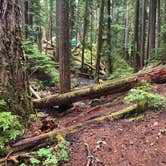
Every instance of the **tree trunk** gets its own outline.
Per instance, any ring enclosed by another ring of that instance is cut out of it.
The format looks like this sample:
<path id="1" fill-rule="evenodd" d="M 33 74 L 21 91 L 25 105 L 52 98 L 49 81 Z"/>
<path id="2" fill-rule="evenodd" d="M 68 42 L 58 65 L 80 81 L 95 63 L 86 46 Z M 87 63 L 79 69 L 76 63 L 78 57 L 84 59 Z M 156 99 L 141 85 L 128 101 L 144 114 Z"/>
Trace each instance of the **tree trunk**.
<path id="1" fill-rule="evenodd" d="M 46 25 L 45 30 L 45 36 L 47 43 L 46 44 L 45 53 L 47 56 L 47 50 L 49 38 L 49 13 L 48 4 L 48 0 L 45 0 L 46 12 L 45 27 Z"/>
<path id="2" fill-rule="evenodd" d="M 38 49 L 42 54 L 42 38 L 43 34 L 42 29 L 40 26 L 38 29 L 37 42 Z"/>
<path id="3" fill-rule="evenodd" d="M 127 62 L 129 62 L 129 54 L 128 49 L 129 35 L 129 11 L 128 2 L 127 4 L 126 14 L 125 25 L 125 54 L 124 52 L 125 55 L 124 56 Z"/>
<path id="4" fill-rule="evenodd" d="M 156 14 L 157 4 L 157 0 L 150 0 L 150 18 L 149 22 L 150 20 L 149 39 L 149 57 L 151 57 L 154 53 L 155 46 L 156 34 Z"/>
<path id="5" fill-rule="evenodd" d="M 1 76 L 0 81 L 2 88 L 1 95 L 0 93 L 1 98 L 5 98 L 7 101 L 8 110 L 18 115 L 24 120 L 26 121 L 23 122 L 27 122 L 29 115 L 33 112 L 31 99 L 29 95 L 29 88 L 28 79 L 27 75 L 26 70 L 25 58 L 23 53 L 22 38 L 21 22 L 20 9 L 17 1 L 2 0 L 0 6 L 0 36 L 1 40 L 0 41 L 0 55 L 3 60 L 3 69 L 0 73 Z"/>
<path id="6" fill-rule="evenodd" d="M 161 8 L 160 0 L 157 0 L 158 12 L 158 18 L 157 22 L 158 20 L 157 27 L 157 48 L 160 48 L 160 39 L 161 25 L 161 12 L 160 14 L 161 10 L 160 12 Z"/>
<path id="7" fill-rule="evenodd" d="M 69 60 L 70 52 L 69 32 L 69 5 L 68 1 L 64 0 L 58 0 L 57 3 L 58 1 L 59 10 L 58 15 L 59 13 L 59 36 L 59 49 L 60 67 L 60 92 L 62 93 L 69 92 L 70 90 L 70 64 Z"/>
<path id="8" fill-rule="evenodd" d="M 86 37 L 88 25 L 88 13 L 89 15 L 88 8 L 88 4 L 89 6 L 88 1 L 89 0 L 86 0 L 85 3 L 85 8 L 84 21 L 83 32 L 82 47 L 82 58 L 81 69 L 83 73 L 84 69 L 84 54 L 86 41 Z"/>
<path id="9" fill-rule="evenodd" d="M 125 78 L 117 79 L 110 81 L 104 83 L 99 85 L 95 85 L 91 87 L 89 87 L 83 88 L 79 90 L 75 90 L 71 92 L 60 95 L 52 95 L 47 97 L 40 100 L 34 100 L 34 106 L 37 108 L 45 108 L 59 105 L 57 106 L 69 105 L 75 102 L 86 99 L 90 99 L 102 96 L 103 95 L 113 94 L 119 92 L 126 91 L 132 88 L 141 84 L 142 80 L 146 80 L 150 82 L 165 82 L 166 80 L 166 68 L 162 68 L 164 69 L 152 69 L 145 71 L 139 72 L 141 73 L 131 75 Z"/>
<path id="10" fill-rule="evenodd" d="M 104 12 L 105 0 L 101 0 L 100 7 L 100 12 L 99 25 L 98 40 L 97 50 L 96 59 L 96 66 L 95 77 L 95 81 L 96 83 L 99 82 L 99 78 L 100 64 L 101 57 L 102 47 L 103 42 L 102 40 L 103 32 L 104 16 Z"/>
<path id="11" fill-rule="evenodd" d="M 107 0 L 107 16 L 108 14 L 107 23 L 107 45 L 108 49 L 107 62 L 107 66 L 108 74 L 111 74 L 113 70 L 112 60 L 111 51 L 111 1 L 109 0 Z"/>
<path id="12" fill-rule="evenodd" d="M 58 62 L 59 60 L 59 41 L 60 43 L 59 36 L 59 31 L 60 27 L 58 26 L 60 25 L 59 18 L 59 14 L 60 16 L 59 11 L 60 10 L 58 0 L 56 0 L 56 57 L 55 58 Z"/>
<path id="13" fill-rule="evenodd" d="M 142 3 L 142 21 L 141 36 L 141 48 L 140 52 L 141 62 L 141 66 L 143 69 L 145 57 L 145 46 L 146 32 L 146 0 L 143 0 Z"/>
<path id="14" fill-rule="evenodd" d="M 53 0 L 50 0 L 50 16 L 49 14 L 50 19 L 49 17 L 50 23 L 50 34 L 51 46 L 53 43 L 52 39 L 53 35 Z"/>
<path id="15" fill-rule="evenodd" d="M 138 0 L 136 0 L 135 5 L 135 17 L 134 21 L 135 19 L 134 24 L 134 45 L 133 47 L 134 51 L 133 49 L 134 59 L 134 68 L 136 73 L 139 69 L 140 67 L 140 62 L 139 47 L 139 13 L 140 1 Z"/>

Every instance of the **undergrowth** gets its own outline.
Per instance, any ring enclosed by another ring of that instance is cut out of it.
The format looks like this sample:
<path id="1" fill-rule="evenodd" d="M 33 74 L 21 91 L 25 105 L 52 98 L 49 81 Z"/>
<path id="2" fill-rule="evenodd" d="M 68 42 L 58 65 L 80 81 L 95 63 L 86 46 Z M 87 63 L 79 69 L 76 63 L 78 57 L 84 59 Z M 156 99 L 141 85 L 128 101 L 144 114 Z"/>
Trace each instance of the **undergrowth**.
<path id="1" fill-rule="evenodd" d="M 37 166 L 43 165 L 46 166 L 53 166 L 51 165 L 57 166 L 59 162 L 67 162 L 69 159 L 68 150 L 69 144 L 61 135 L 56 136 L 58 143 L 55 147 L 51 148 L 43 148 L 39 149 L 36 153 L 36 156 L 30 158 L 28 162 L 20 164 L 20 166 L 26 166 L 30 164 L 30 165 Z"/>
<path id="2" fill-rule="evenodd" d="M 54 59 L 49 56 L 43 54 L 38 51 L 37 48 L 28 41 L 25 41 L 24 43 L 24 47 L 27 59 L 28 59 L 28 67 L 29 75 L 31 76 L 35 74 L 35 75 L 40 82 L 45 85 L 54 85 L 58 83 L 59 81 L 59 73 L 57 69 L 55 67 Z"/>
<path id="3" fill-rule="evenodd" d="M 16 139 L 18 135 L 20 135 L 22 132 L 21 127 L 22 129 L 22 127 L 19 121 L 19 117 L 13 114 L 12 113 L 5 110 L 6 111 L 2 111 L 0 108 L 0 152 L 2 152 L 4 147 L 8 142 Z M 0 106 L 1 108 L 5 106 L 6 104 L 4 100 L 0 100 Z"/>
<path id="4" fill-rule="evenodd" d="M 134 72 L 133 68 L 129 66 L 129 64 L 124 60 L 126 59 L 124 59 L 119 55 L 113 51 L 112 53 L 113 57 L 113 73 L 109 76 L 108 76 L 107 80 L 116 79 L 114 78 L 124 77 L 128 75 L 133 73 Z"/>
<path id="5" fill-rule="evenodd" d="M 148 83 L 144 82 L 142 85 L 142 86 L 134 88 L 130 90 L 128 96 L 125 97 L 125 101 L 126 103 L 135 102 L 138 104 L 138 108 L 142 110 L 144 110 L 150 107 L 154 108 L 154 109 L 159 111 L 165 109 L 166 107 L 166 98 L 163 96 L 156 94 L 154 94 L 148 91 L 148 90 L 152 88 L 152 87 L 153 86 Z"/>

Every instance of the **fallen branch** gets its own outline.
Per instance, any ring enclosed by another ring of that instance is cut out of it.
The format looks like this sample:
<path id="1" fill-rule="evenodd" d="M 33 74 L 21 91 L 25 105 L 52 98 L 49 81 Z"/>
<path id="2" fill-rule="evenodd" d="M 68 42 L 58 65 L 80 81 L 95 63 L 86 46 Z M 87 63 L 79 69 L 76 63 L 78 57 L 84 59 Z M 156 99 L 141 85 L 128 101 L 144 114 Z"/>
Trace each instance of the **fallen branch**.
<path id="1" fill-rule="evenodd" d="M 85 148 L 87 152 L 87 162 L 86 166 L 91 166 L 93 163 L 93 159 L 94 157 L 90 151 L 89 145 L 87 143 L 83 144 L 85 145 Z"/>
<path id="2" fill-rule="evenodd" d="M 35 95 L 33 96 L 37 98 L 35 99 L 41 99 L 41 98 L 37 92 L 30 86 L 30 92 L 33 94 L 31 95 Z"/>
<path id="3" fill-rule="evenodd" d="M 90 99 L 99 97 L 103 95 L 114 94 L 120 92 L 127 91 L 132 88 L 136 86 L 139 86 L 142 82 L 142 80 L 154 83 L 162 82 L 166 82 L 166 68 L 154 68 L 156 69 L 151 69 L 140 72 L 129 76 L 124 78 L 116 79 L 101 84 L 97 84 L 93 86 L 89 87 L 87 87 L 67 93 L 58 95 L 52 95 L 41 99 L 37 99 L 33 101 L 35 109 L 36 108 L 46 108 L 56 106 L 64 106 L 72 104 L 72 103 L 86 99 Z"/>

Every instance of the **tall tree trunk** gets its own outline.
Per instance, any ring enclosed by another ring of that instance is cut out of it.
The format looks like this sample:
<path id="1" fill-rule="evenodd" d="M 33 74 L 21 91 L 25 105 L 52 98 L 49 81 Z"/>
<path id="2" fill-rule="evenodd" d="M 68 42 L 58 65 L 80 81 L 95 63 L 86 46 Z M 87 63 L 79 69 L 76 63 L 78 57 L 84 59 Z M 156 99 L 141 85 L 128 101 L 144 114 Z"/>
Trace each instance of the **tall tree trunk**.
<path id="1" fill-rule="evenodd" d="M 109 52 L 108 50 L 107 61 L 107 66 L 108 74 L 111 74 L 113 70 L 112 60 L 111 53 L 111 0 L 107 0 L 107 17 L 108 15 L 107 22 L 107 45 Z"/>
<path id="2" fill-rule="evenodd" d="M 156 14 L 157 4 L 157 0 L 150 0 L 150 18 L 149 22 L 150 20 L 149 33 L 149 57 L 153 55 L 152 54 L 154 53 L 155 46 L 156 34 Z"/>
<path id="3" fill-rule="evenodd" d="M 136 72 L 139 70 L 140 66 L 140 62 L 139 47 L 139 12 L 140 2 L 141 1 L 137 0 L 135 2 L 135 12 L 134 27 L 134 47 L 133 45 L 134 49 L 133 47 L 134 61 L 134 68 Z"/>
<path id="4" fill-rule="evenodd" d="M 0 56 L 3 60 L 3 73 L 0 72 L 2 77 L 0 79 L 0 83 L 3 89 L 0 95 L 1 97 L 5 97 L 7 100 L 8 109 L 12 112 L 20 116 L 25 122 L 28 120 L 29 114 L 33 112 L 30 96 L 29 98 L 29 88 L 28 79 L 26 71 L 25 59 L 22 48 L 22 32 L 20 24 L 21 24 L 20 7 L 19 9 L 18 1 L 4 0 L 0 2 L 0 39 L 1 37 L 0 44 Z M 5 77 L 5 82 L 4 80 Z"/>
<path id="5" fill-rule="evenodd" d="M 96 59 L 96 66 L 95 77 L 95 81 L 96 83 L 99 82 L 99 78 L 100 64 L 101 56 L 102 48 L 103 40 L 102 42 L 103 30 L 104 16 L 104 12 L 105 0 L 101 0 L 100 3 L 100 12 L 99 25 L 98 40 L 97 50 Z"/>
<path id="6" fill-rule="evenodd" d="M 125 23 L 125 54 L 124 52 L 125 56 L 124 54 L 125 59 L 129 62 L 129 54 L 128 49 L 129 35 L 129 11 L 128 2 L 127 4 L 126 14 Z"/>
<path id="7" fill-rule="evenodd" d="M 92 68 L 93 65 L 93 33 L 94 29 L 93 24 L 93 0 L 91 0 L 91 15 L 90 20 L 91 24 L 90 22 L 91 26 L 90 39 L 90 55 L 91 53 L 90 64 Z M 91 75 L 93 72 L 93 70 L 91 69 Z"/>
<path id="8" fill-rule="evenodd" d="M 28 39 L 29 31 L 28 32 L 29 18 L 28 10 L 29 8 L 29 4 L 27 0 L 25 0 L 24 4 L 25 6 L 24 14 L 25 20 L 25 31 L 24 29 L 25 33 L 25 38 Z"/>
<path id="9" fill-rule="evenodd" d="M 141 62 L 141 67 L 145 66 L 144 65 L 145 55 L 145 46 L 146 32 L 146 0 L 142 0 L 142 20 L 141 35 L 141 48 L 140 52 Z"/>
<path id="10" fill-rule="evenodd" d="M 157 4 L 158 8 L 157 11 L 158 9 L 158 18 L 157 22 L 158 20 L 157 27 L 157 48 L 160 48 L 160 39 L 161 25 L 161 12 L 160 14 L 161 10 L 160 12 L 161 8 L 161 4 L 160 0 L 157 0 Z"/>
<path id="11" fill-rule="evenodd" d="M 45 10 L 46 14 L 45 25 L 46 26 L 45 29 L 45 37 L 47 42 L 46 45 L 45 53 L 47 56 L 47 50 L 49 38 L 49 11 L 48 4 L 48 0 L 45 0 L 45 2 L 46 12 Z"/>
<path id="12" fill-rule="evenodd" d="M 84 21 L 83 32 L 82 47 L 82 59 L 81 66 L 81 70 L 84 71 L 84 54 L 86 41 L 86 37 L 88 25 L 88 13 L 89 15 L 88 8 L 88 4 L 89 6 L 88 1 L 89 0 L 86 0 L 85 3 L 85 8 Z"/>
<path id="13" fill-rule="evenodd" d="M 53 45 L 52 36 L 53 38 L 53 0 L 50 0 L 50 17 L 49 15 L 50 19 L 49 17 L 50 23 L 50 35 L 51 45 Z"/>
<path id="14" fill-rule="evenodd" d="M 60 25 L 59 18 L 59 14 L 60 16 L 59 12 L 60 8 L 59 5 L 58 0 L 56 0 L 56 58 L 55 56 L 56 61 L 59 61 L 59 31 L 60 27 L 58 26 Z"/>
<path id="15" fill-rule="evenodd" d="M 70 65 L 69 61 L 70 51 L 69 32 L 69 4 L 68 0 L 57 0 L 57 4 L 59 7 L 59 12 L 57 13 L 59 17 L 59 31 L 58 29 L 59 35 L 59 49 L 60 67 L 60 92 L 62 93 L 69 92 L 71 87 L 70 86 Z"/>
<path id="16" fill-rule="evenodd" d="M 41 53 L 42 51 L 42 38 L 43 34 L 42 29 L 40 26 L 38 29 L 37 42 L 38 49 Z"/>

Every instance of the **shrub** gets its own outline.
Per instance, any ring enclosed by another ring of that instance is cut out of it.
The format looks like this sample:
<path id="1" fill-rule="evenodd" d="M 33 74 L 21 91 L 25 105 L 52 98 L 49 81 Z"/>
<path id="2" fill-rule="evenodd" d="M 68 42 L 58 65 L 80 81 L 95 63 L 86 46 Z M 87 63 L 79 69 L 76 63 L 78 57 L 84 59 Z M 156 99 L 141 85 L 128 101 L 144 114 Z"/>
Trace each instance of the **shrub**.
<path id="1" fill-rule="evenodd" d="M 4 148 L 5 144 L 11 140 L 15 140 L 17 136 L 21 134 L 22 133 L 21 130 L 21 125 L 18 119 L 19 119 L 18 116 L 14 115 L 10 112 L 0 112 L 0 134 L 1 132 L 0 139 L 0 150 L 2 150 Z"/>
<path id="2" fill-rule="evenodd" d="M 33 165 L 37 165 L 52 166 L 52 165 L 57 166 L 60 161 L 68 161 L 69 159 L 68 150 L 67 152 L 69 144 L 64 138 L 59 135 L 56 137 L 58 141 L 58 145 L 57 143 L 56 147 L 52 148 L 42 148 L 37 151 L 37 153 L 36 158 L 32 157 L 29 162 Z M 20 165 L 24 164 L 26 163 L 23 163 Z"/>
<path id="3" fill-rule="evenodd" d="M 54 59 L 52 57 L 48 56 L 45 55 L 39 52 L 36 47 L 30 44 L 31 43 L 27 41 L 23 43 L 25 44 L 24 45 L 26 54 L 28 61 L 28 70 L 30 74 L 29 75 L 36 73 L 36 77 L 45 85 L 54 85 L 58 83 L 59 81 L 59 73 L 57 69 L 55 67 Z"/>
<path id="4" fill-rule="evenodd" d="M 161 109 L 166 107 L 166 98 L 160 95 L 151 93 L 147 91 L 151 86 L 146 83 L 147 84 L 145 84 L 141 86 L 130 90 L 128 95 L 129 96 L 125 97 L 125 101 L 126 103 L 135 102 L 138 104 L 138 108 L 142 110 L 143 110 L 149 107 L 152 107 L 158 110 L 162 110 Z"/>

